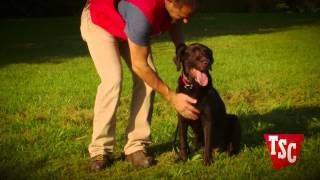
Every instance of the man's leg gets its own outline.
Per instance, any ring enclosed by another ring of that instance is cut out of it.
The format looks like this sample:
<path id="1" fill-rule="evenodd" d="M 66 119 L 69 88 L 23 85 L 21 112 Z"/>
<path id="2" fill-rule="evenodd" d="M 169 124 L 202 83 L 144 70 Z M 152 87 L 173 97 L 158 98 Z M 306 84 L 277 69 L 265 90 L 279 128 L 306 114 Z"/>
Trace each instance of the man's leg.
<path id="1" fill-rule="evenodd" d="M 121 44 L 121 53 L 126 61 L 132 73 L 133 85 L 133 90 L 129 121 L 126 131 L 126 144 L 124 148 L 125 155 L 129 155 L 135 153 L 139 151 L 145 152 L 145 146 L 150 144 L 151 142 L 150 136 L 151 132 L 150 127 L 153 104 L 155 93 L 152 88 L 148 85 L 132 71 L 131 66 L 131 62 L 129 54 L 128 45 L 126 44 Z M 152 60 L 151 51 L 148 57 L 148 62 L 151 67 L 155 70 Z M 146 167 L 146 163 L 151 163 L 147 162 L 140 162 L 145 165 L 141 165 Z M 143 156 L 143 154 L 140 154 L 139 157 Z"/>
<path id="2" fill-rule="evenodd" d="M 90 16 L 89 10 L 85 8 L 82 15 L 81 22 L 81 33 L 88 46 L 89 51 L 101 81 L 97 91 L 94 109 L 93 130 L 91 142 L 88 149 L 91 157 L 94 157 L 98 155 L 105 155 L 112 152 L 115 142 L 115 114 L 120 96 L 122 75 L 120 57 L 118 44 L 117 40 L 100 27 L 92 23 Z"/>

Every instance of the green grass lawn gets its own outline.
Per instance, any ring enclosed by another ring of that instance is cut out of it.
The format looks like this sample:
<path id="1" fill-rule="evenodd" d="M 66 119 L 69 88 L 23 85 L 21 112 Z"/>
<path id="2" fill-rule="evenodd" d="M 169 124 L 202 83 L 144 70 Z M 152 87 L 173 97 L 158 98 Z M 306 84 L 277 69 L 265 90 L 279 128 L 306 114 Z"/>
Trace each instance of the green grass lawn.
<path id="1" fill-rule="evenodd" d="M 89 163 L 87 148 L 91 136 L 94 98 L 99 80 L 85 45 L 80 38 L 78 18 L 52 18 L 0 20 L 0 98 L 0 179 L 68 179 L 145 178 L 152 179 L 156 178 L 235 179 L 316 179 L 320 177 L 320 26 L 320 15 L 286 14 L 199 14 L 194 17 L 186 28 L 186 38 L 189 42 L 201 42 L 213 49 L 215 60 L 212 74 L 215 86 L 221 95 L 226 104 L 228 112 L 237 114 L 240 118 L 243 132 L 241 153 L 237 156 L 229 157 L 224 153 L 216 155 L 214 163 L 207 167 L 203 166 L 201 158 L 198 154 L 185 163 L 175 161 L 177 157 L 171 146 L 177 121 L 174 109 L 158 95 L 155 102 L 152 127 L 153 144 L 150 148 L 150 152 L 155 155 L 158 162 L 156 166 L 146 169 L 135 168 L 120 158 L 124 144 L 124 131 L 126 126 L 131 95 L 131 77 L 128 68 L 124 66 L 124 75 L 123 90 L 117 117 L 117 143 L 114 155 L 116 160 L 112 167 L 100 172 L 90 172 L 88 167 Z M 263 137 L 267 133 L 301 133 L 305 136 L 299 164 L 277 171 L 272 169 L 271 162 Z M 179 75 L 172 61 L 175 49 L 166 36 L 154 39 L 153 48 L 155 63 L 161 77 L 174 89 Z"/>

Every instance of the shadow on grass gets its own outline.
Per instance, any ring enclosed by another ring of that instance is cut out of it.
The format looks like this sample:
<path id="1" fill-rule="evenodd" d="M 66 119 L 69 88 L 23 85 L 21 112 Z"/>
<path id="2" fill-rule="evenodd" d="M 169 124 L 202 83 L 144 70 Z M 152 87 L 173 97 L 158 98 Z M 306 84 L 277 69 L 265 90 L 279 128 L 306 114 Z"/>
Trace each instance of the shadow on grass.
<path id="1" fill-rule="evenodd" d="M 264 134 L 304 134 L 305 138 L 311 137 L 320 133 L 320 107 L 299 107 L 301 108 L 281 109 L 276 109 L 268 113 L 264 114 L 255 114 L 243 117 L 241 117 L 241 121 L 243 133 L 242 138 L 242 144 L 250 147 L 254 147 L 265 143 L 264 140 Z"/>
<path id="2" fill-rule="evenodd" d="M 203 13 L 201 14 L 197 14 L 191 18 L 190 23 L 187 24 L 185 29 L 184 29 L 186 40 L 195 41 L 199 41 L 206 38 L 229 35 L 237 35 L 260 34 L 264 34 L 284 31 L 292 27 L 305 25 L 309 26 L 318 25 L 320 24 L 320 14 L 297 14 L 275 13 L 216 13 Z M 163 38 L 157 38 L 156 41 L 163 41 Z"/>
<path id="3" fill-rule="evenodd" d="M 42 63 L 60 63 L 70 59 L 70 58 L 89 55 L 86 44 L 82 41 L 79 28 L 81 20 L 77 17 L 67 17 L 63 18 L 43 18 L 21 19 L 2 19 L 0 25 L 0 37 L 3 41 L 0 45 L 0 68 L 8 64 L 23 63 L 35 64 Z M 192 41 L 200 41 L 203 39 L 216 36 L 249 34 L 268 33 L 282 31 L 286 28 L 298 25 L 311 25 L 315 23 L 319 24 L 319 14 L 240 14 L 201 14 L 195 15 L 185 29 L 186 39 Z M 154 42 L 161 42 L 170 40 L 167 36 L 160 36 L 154 39 Z"/>
<path id="4" fill-rule="evenodd" d="M 30 179 L 30 172 L 33 172 L 40 169 L 46 165 L 47 161 L 46 157 L 41 159 L 34 159 L 30 162 L 31 161 L 27 162 L 22 160 L 18 160 L 13 163 L 9 162 L 3 164 L 3 162 L 1 162 L 0 173 L 0 179 Z"/>
<path id="5" fill-rule="evenodd" d="M 62 18 L 43 18 L 11 19 L 1 20 L 0 37 L 3 41 L 0 45 L 0 68 L 8 64 L 26 63 L 30 64 L 49 63 L 60 63 L 75 57 L 84 56 L 89 55 L 85 42 L 81 39 L 80 30 L 80 22 L 79 18 L 69 17 Z"/>
<path id="6" fill-rule="evenodd" d="M 150 147 L 149 148 L 150 154 L 154 157 L 156 157 L 166 152 L 172 151 L 173 149 L 173 141 L 169 141 L 169 142 L 162 143 L 160 144 L 156 144 Z"/>
<path id="7" fill-rule="evenodd" d="M 254 114 L 240 117 L 243 132 L 242 137 L 242 146 L 253 147 L 264 145 L 263 135 L 267 133 L 280 133 L 284 134 L 295 133 L 300 133 L 304 134 L 306 138 L 319 135 L 320 131 L 320 107 L 314 107 L 306 107 L 283 109 L 276 109 L 270 112 L 263 114 Z M 14 158 L 10 161 L 1 158 L 0 165 L 0 179 L 25 179 L 29 177 L 31 171 L 41 170 L 48 162 L 48 157 L 43 156 L 27 162 L 22 159 L 18 160 Z M 164 153 L 172 151 L 172 142 L 164 142 L 166 143 L 156 144 L 150 147 L 151 154 L 157 157 Z M 1 146 L 4 147 L 1 152 L 9 152 L 10 147 Z M 117 160 L 121 160 L 119 157 Z M 50 178 L 50 175 L 46 176 Z"/>
<path id="8" fill-rule="evenodd" d="M 304 134 L 305 138 L 311 137 L 320 133 L 320 107 L 299 107 L 301 108 L 281 109 L 276 109 L 272 111 L 265 114 L 254 114 L 246 116 L 240 116 L 241 125 L 242 129 L 242 137 L 241 142 L 242 146 L 253 147 L 259 146 L 265 144 L 264 138 L 264 134 Z M 165 142 L 167 143 L 158 144 L 150 147 L 151 154 L 158 156 L 163 153 L 168 152 L 173 150 L 172 142 Z"/>

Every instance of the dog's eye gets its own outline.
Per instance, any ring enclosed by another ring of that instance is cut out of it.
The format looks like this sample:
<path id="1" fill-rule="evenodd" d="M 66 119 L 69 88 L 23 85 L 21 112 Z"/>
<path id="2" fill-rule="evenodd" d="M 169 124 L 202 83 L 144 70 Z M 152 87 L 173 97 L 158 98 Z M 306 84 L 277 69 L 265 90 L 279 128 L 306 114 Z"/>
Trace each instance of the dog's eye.
<path id="1" fill-rule="evenodd" d="M 199 61 L 202 63 L 209 63 L 209 60 L 205 58 L 201 58 Z"/>

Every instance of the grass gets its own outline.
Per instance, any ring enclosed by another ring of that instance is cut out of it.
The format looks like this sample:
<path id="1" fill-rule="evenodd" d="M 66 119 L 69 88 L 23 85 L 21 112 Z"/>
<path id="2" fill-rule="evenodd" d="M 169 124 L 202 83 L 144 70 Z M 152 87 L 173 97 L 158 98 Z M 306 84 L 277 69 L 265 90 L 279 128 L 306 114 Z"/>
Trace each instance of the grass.
<path id="1" fill-rule="evenodd" d="M 166 179 L 172 178 L 219 179 L 316 179 L 320 177 L 320 70 L 320 22 L 319 15 L 287 14 L 198 14 L 186 28 L 186 38 L 189 42 L 202 42 L 214 50 L 215 62 L 213 68 L 214 85 L 220 93 L 226 104 L 228 112 L 235 113 L 240 116 L 243 133 L 242 138 L 242 148 L 240 154 L 234 157 L 229 157 L 222 153 L 216 155 L 214 164 L 208 167 L 202 165 L 201 156 L 196 155 L 186 163 L 175 162 L 176 156 L 170 145 L 177 122 L 175 111 L 160 96 L 156 97 L 153 116 L 152 131 L 153 145 L 149 148 L 158 161 L 157 165 L 148 169 L 135 168 L 120 158 L 124 143 L 124 131 L 126 126 L 131 95 L 131 75 L 124 65 L 124 75 L 123 90 L 117 115 L 117 143 L 114 154 L 116 161 L 111 168 L 100 172 L 90 172 L 88 168 L 88 159 L 87 146 L 90 140 L 94 98 L 99 80 L 85 46 L 80 38 L 78 18 L 61 18 L 13 19 L 1 20 L 0 35 L 2 42 L 0 46 L 0 175 L 0 179 L 99 179 L 103 178 L 122 179 L 143 177 L 149 179 L 159 178 Z M 301 133 L 305 135 L 300 161 L 297 165 L 277 171 L 273 170 L 263 137 L 264 133 Z M 165 35 L 154 39 L 153 50 L 156 67 L 160 75 L 170 87 L 175 88 L 179 74 L 171 60 L 174 54 L 174 48 Z"/>

